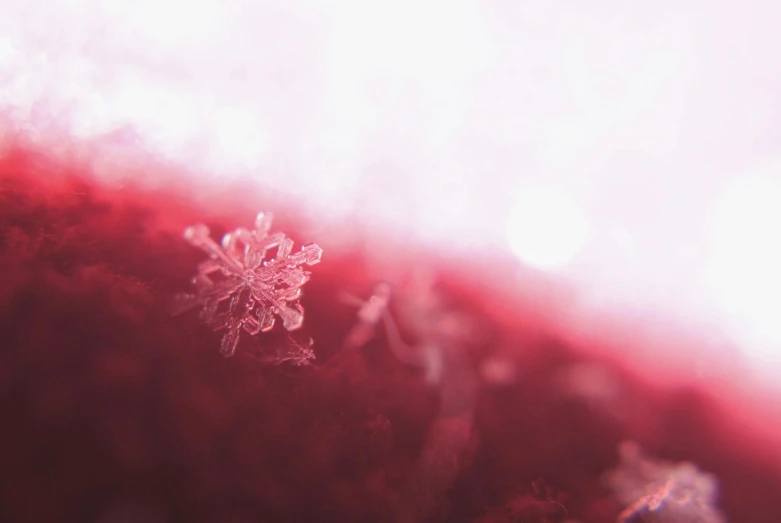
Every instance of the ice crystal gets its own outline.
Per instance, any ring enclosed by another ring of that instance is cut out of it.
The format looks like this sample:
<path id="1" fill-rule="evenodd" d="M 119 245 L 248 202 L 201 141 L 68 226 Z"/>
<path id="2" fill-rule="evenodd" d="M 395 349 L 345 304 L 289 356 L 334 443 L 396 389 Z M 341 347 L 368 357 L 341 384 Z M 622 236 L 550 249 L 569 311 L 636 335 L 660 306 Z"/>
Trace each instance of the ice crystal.
<path id="1" fill-rule="evenodd" d="M 532 484 L 532 491 L 528 493 L 518 494 L 503 507 L 490 508 L 486 515 L 477 519 L 473 523 L 508 523 L 512 522 L 557 523 L 574 523 L 574 520 L 566 520 L 567 510 L 562 502 L 564 496 L 557 493 L 539 477 Z"/>
<path id="2" fill-rule="evenodd" d="M 717 482 L 713 475 L 700 471 L 694 464 L 687 462 L 678 463 L 654 460 L 644 456 L 636 443 L 626 442 L 620 446 L 621 464 L 607 476 L 607 480 L 617 499 L 626 507 L 618 517 L 618 522 L 643 521 L 665 523 L 725 523 L 726 519 L 715 506 L 717 494 Z"/>
<path id="3" fill-rule="evenodd" d="M 387 282 L 380 282 L 375 286 L 373 294 L 368 300 L 364 301 L 352 295 L 343 296 L 343 301 L 355 305 L 359 307 L 358 315 L 358 321 L 349 332 L 345 340 L 344 346 L 348 349 L 356 349 L 362 347 L 374 336 L 376 327 L 378 323 L 386 312 L 391 296 L 392 290 L 391 285 Z"/>
<path id="4" fill-rule="evenodd" d="M 208 227 L 202 224 L 189 227 L 184 232 L 185 240 L 209 254 L 209 259 L 199 264 L 194 281 L 195 293 L 177 295 L 173 313 L 180 313 L 196 307 L 201 307 L 201 318 L 217 330 L 225 330 L 219 351 L 227 358 L 235 353 L 242 329 L 253 335 L 272 330 L 277 315 L 281 318 L 285 329 L 292 331 L 302 327 L 305 312 L 299 301 L 302 286 L 309 280 L 310 273 L 302 269 L 302 265 L 313 265 L 321 261 L 322 249 L 314 243 L 306 245 L 297 253 L 291 254 L 293 242 L 282 233 L 269 233 L 273 215 L 261 212 L 256 217 L 254 229 L 238 228 L 224 235 L 220 245 L 212 239 Z"/>
<path id="5" fill-rule="evenodd" d="M 290 344 L 278 346 L 273 352 L 268 352 L 256 358 L 260 362 L 268 365 L 279 366 L 287 364 L 299 367 L 304 367 L 309 366 L 316 357 L 313 348 L 314 340 L 310 338 L 307 343 L 300 343 L 289 337 Z"/>
<path id="6" fill-rule="evenodd" d="M 568 517 L 568 511 L 564 503 L 569 496 L 552 488 L 542 478 L 538 478 L 531 483 L 531 491 L 517 493 L 503 506 L 489 508 L 486 514 L 472 521 L 472 523 L 580 523 L 576 520 Z"/>

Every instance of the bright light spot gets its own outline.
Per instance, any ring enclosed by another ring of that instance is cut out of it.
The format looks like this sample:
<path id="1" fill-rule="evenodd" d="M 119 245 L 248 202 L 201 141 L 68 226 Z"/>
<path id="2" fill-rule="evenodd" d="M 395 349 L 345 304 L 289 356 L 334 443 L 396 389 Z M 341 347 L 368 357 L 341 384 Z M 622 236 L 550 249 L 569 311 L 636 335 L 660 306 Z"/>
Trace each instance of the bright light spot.
<path id="1" fill-rule="evenodd" d="M 770 176 L 745 177 L 727 188 L 715 209 L 711 223 L 706 280 L 708 286 L 730 317 L 730 324 L 739 336 L 743 351 L 760 365 L 781 364 L 781 267 L 781 173 L 769 173 Z"/>
<path id="2" fill-rule="evenodd" d="M 531 266 L 542 269 L 556 269 L 566 264 L 576 256 L 586 242 L 589 231 L 588 221 L 576 203 L 563 193 L 552 189 L 535 189 L 522 194 L 510 216 L 507 232 L 509 244 L 516 256 Z"/>

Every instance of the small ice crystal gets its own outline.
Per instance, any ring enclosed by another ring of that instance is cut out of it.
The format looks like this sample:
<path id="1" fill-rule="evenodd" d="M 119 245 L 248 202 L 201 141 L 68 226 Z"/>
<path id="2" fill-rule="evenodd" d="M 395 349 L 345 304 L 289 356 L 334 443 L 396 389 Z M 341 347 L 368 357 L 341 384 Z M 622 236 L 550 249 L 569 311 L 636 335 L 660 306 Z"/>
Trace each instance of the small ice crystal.
<path id="1" fill-rule="evenodd" d="M 621 462 L 606 478 L 616 497 L 626 507 L 616 520 L 620 523 L 639 521 L 666 523 L 725 523 L 726 519 L 715 506 L 717 494 L 717 481 L 713 475 L 700 471 L 694 464 L 687 462 L 677 463 L 655 460 L 645 457 L 636 443 L 626 442 L 619 447 Z"/>
<path id="2" fill-rule="evenodd" d="M 262 363 L 273 366 L 290 365 L 297 367 L 304 367 L 309 366 L 316 357 L 313 348 L 314 340 L 310 338 L 307 343 L 300 343 L 289 337 L 290 344 L 286 345 L 278 346 L 273 352 L 269 352 L 257 358 Z"/>
<path id="3" fill-rule="evenodd" d="M 349 332 L 344 343 L 346 349 L 356 349 L 365 345 L 374 335 L 376 326 L 386 312 L 391 297 L 392 289 L 390 284 L 386 282 L 380 282 L 375 286 L 373 294 L 368 300 L 364 301 L 352 296 L 345 296 L 345 300 L 359 307 L 358 315 L 358 321 Z"/>
<path id="4" fill-rule="evenodd" d="M 187 228 L 184 233 L 185 240 L 209 254 L 209 259 L 199 264 L 194 280 L 195 294 L 180 294 L 175 298 L 174 313 L 178 314 L 196 307 L 201 307 L 201 318 L 215 329 L 225 331 L 220 348 L 220 353 L 227 357 L 235 353 L 242 329 L 253 335 L 271 330 L 275 322 L 275 316 L 279 316 L 288 332 L 298 329 L 303 325 L 304 311 L 299 301 L 302 287 L 309 279 L 310 273 L 302 269 L 301 265 L 314 265 L 321 260 L 322 249 L 314 243 L 306 245 L 297 253 L 291 254 L 293 242 L 280 232 L 269 234 L 273 215 L 261 212 L 256 217 L 254 229 L 238 228 L 224 235 L 220 245 L 211 239 L 208 226 L 196 225 Z"/>

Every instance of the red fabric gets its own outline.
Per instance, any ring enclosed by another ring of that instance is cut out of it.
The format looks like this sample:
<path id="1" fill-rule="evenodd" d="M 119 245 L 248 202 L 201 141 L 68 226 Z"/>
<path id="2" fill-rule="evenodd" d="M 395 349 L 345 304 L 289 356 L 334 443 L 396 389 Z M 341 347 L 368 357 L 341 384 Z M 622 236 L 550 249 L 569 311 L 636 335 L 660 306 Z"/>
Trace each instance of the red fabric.
<path id="1" fill-rule="evenodd" d="M 635 439 L 660 458 L 694 461 L 720 479 L 722 508 L 732 521 L 775 522 L 781 488 L 773 464 L 751 459 L 750 442 L 719 435 L 729 418 L 695 388 L 658 392 L 609 362 L 633 407 L 622 417 L 563 393 L 556 385 L 559 371 L 585 359 L 557 341 L 554 333 L 530 334 L 529 320 L 498 315 L 492 292 L 460 278 L 454 265 L 440 265 L 439 291 L 448 303 L 479 319 L 486 335 L 462 344 L 475 389 L 473 410 L 466 413 L 442 407 L 448 391 L 427 383 L 423 372 L 396 360 L 382 331 L 361 350 L 340 353 L 344 338 L 356 321 L 356 309 L 338 302 L 343 291 L 369 295 L 375 283 L 365 272 L 364 252 L 327 250 L 304 290 L 305 333 L 316 341 L 317 367 L 281 370 L 261 365 L 243 350 L 228 360 L 218 354 L 220 336 L 200 323 L 195 313 L 172 319 L 166 307 L 172 294 L 186 289 L 202 254 L 181 239 L 182 227 L 205 219 L 215 231 L 243 224 L 251 215 L 214 217 L 173 193 L 148 193 L 128 187 L 112 190 L 94 187 L 77 167 L 47 162 L 33 153 L 16 151 L 0 159 L 0 420 L 0 520 L 18 523 L 51 521 L 110 522 L 398 521 L 401 516 L 445 521 L 512 520 L 502 506 L 532 504 L 515 521 L 562 521 L 556 502 L 582 523 L 613 522 L 620 509 L 603 482 L 603 475 L 617 463 L 619 441 Z M 518 367 L 514 379 L 503 386 L 479 379 L 481 365 L 497 354 Z M 553 491 L 547 509 L 529 495 L 538 477 Z M 300 244 L 321 239 L 297 236 L 293 219 L 278 225 Z M 273 344 L 287 336 L 278 329 L 253 342 Z M 402 335 L 410 340 L 412 329 L 402 323 Z"/>

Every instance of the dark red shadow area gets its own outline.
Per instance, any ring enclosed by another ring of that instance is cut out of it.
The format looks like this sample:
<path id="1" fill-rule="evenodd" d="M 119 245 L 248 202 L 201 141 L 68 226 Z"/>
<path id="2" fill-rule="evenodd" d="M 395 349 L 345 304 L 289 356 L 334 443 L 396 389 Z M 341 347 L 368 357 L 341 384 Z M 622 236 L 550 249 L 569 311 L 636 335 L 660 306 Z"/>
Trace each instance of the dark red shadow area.
<path id="1" fill-rule="evenodd" d="M 565 521 L 562 513 L 530 510 L 514 517 L 494 509 L 527 492 L 538 477 L 554 491 L 571 519 L 586 523 L 613 522 L 621 509 L 602 479 L 618 463 L 617 445 L 626 438 L 638 441 L 652 455 L 671 460 L 691 460 L 719 478 L 722 509 L 732 522 L 763 523 L 778 522 L 778 466 L 755 458 L 750 442 L 719 435 L 730 419 L 696 388 L 658 391 L 621 370 L 617 362 L 589 361 L 557 340 L 555 332 L 530 334 L 526 318 L 496 315 L 490 290 L 460 279 L 457 266 L 438 265 L 437 288 L 447 305 L 478 319 L 481 336 L 462 342 L 465 379 L 441 388 L 428 384 L 424 373 L 395 359 L 381 330 L 364 348 L 345 353 L 341 344 L 356 319 L 356 309 L 341 303 L 338 296 L 345 291 L 368 296 L 375 284 L 361 252 L 326 252 L 304 289 L 305 325 L 300 334 L 315 339 L 316 365 L 303 368 L 270 368 L 247 356 L 246 343 L 275 343 L 286 336 L 279 327 L 255 341 L 247 338 L 234 357 L 225 359 L 218 352 L 220 336 L 201 323 L 196 313 L 173 317 L 168 313 L 171 296 L 186 289 L 202 254 L 181 239 L 182 227 L 205 220 L 216 233 L 245 223 L 250 215 L 205 219 L 203 211 L 169 193 L 100 189 L 76 168 L 48 163 L 33 153 L 17 151 L 0 158 L 0 520 L 14 523 L 64 521 L 84 523 L 143 522 L 233 523 L 291 521 L 472 521 L 492 513 L 490 521 Z M 608 367 L 622 389 L 622 415 L 560 389 L 562 371 L 587 364 Z M 513 378 L 500 383 L 481 378 L 485 363 L 495 356 L 519 369 Z M 322 239 L 298 236 L 294 219 L 276 224 L 300 244 Z M 402 335 L 409 341 L 411 329 L 401 322 Z M 438 493 L 428 493 L 422 485 L 437 485 Z M 277 213 L 273 202 L 260 202 Z"/>

